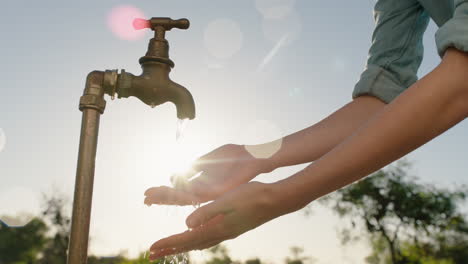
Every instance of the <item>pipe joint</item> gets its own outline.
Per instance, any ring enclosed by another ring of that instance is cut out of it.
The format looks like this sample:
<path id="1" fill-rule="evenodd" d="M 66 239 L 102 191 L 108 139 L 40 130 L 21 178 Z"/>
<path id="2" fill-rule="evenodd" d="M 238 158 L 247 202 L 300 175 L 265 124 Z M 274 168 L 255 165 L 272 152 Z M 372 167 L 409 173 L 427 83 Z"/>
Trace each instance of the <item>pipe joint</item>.
<path id="1" fill-rule="evenodd" d="M 106 101 L 101 97 L 94 95 L 89 94 L 87 95 L 82 95 L 80 99 L 79 110 L 82 111 L 85 109 L 94 109 L 98 111 L 102 114 L 103 114 L 106 106 Z"/>
<path id="2" fill-rule="evenodd" d="M 103 88 L 104 73 L 100 71 L 94 71 L 88 74 L 83 96 L 81 96 L 79 106 L 79 110 L 82 111 L 85 109 L 94 109 L 98 111 L 102 114 L 104 113 L 106 102 L 103 97 L 104 97 L 104 86 Z"/>

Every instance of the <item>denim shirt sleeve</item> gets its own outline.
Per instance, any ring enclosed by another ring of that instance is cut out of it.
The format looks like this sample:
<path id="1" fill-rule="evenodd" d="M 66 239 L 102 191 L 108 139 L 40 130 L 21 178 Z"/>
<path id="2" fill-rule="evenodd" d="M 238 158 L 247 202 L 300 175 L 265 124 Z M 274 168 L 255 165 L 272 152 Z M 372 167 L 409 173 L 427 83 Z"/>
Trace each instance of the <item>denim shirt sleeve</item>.
<path id="1" fill-rule="evenodd" d="M 353 98 L 364 95 L 370 95 L 376 97 L 385 102 L 388 103 L 410 86 L 417 81 L 417 72 L 422 61 L 423 53 L 423 36 L 429 21 L 429 14 L 417 0 L 378 0 L 374 9 L 374 16 L 376 24 L 373 36 L 366 67 L 354 89 L 353 94 Z"/>
<path id="2" fill-rule="evenodd" d="M 454 0 L 418 0 L 420 3 L 429 14 L 430 16 L 437 25 L 439 27 L 441 27 L 448 21 L 453 17 L 454 9 Z"/>
<path id="3" fill-rule="evenodd" d="M 441 27 L 439 29 L 436 34 L 436 42 L 439 55 L 442 57 L 448 48 L 452 47 L 465 52 L 468 52 L 468 0 L 455 0 L 455 11 L 452 19 L 451 19 Z"/>

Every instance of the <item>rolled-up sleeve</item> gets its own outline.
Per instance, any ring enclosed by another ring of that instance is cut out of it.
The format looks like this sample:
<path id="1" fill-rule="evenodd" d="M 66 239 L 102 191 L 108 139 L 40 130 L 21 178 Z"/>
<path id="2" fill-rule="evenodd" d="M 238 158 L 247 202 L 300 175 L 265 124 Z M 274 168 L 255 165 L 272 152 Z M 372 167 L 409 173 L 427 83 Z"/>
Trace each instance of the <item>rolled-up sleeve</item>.
<path id="1" fill-rule="evenodd" d="M 465 52 L 468 52 L 468 0 L 455 0 L 455 11 L 452 19 L 448 21 L 441 27 L 439 29 L 436 34 L 436 42 L 439 55 L 442 57 L 448 48 L 452 47 Z"/>
<path id="2" fill-rule="evenodd" d="M 372 38 L 372 44 L 370 48 L 366 67 L 354 89 L 352 96 L 355 98 L 364 95 L 370 95 L 376 97 L 385 102 L 388 103 L 410 86 L 417 81 L 417 72 L 423 59 L 423 36 L 429 21 L 429 15 L 417 0 L 378 0 L 375 6 L 374 14 L 376 25 Z"/>

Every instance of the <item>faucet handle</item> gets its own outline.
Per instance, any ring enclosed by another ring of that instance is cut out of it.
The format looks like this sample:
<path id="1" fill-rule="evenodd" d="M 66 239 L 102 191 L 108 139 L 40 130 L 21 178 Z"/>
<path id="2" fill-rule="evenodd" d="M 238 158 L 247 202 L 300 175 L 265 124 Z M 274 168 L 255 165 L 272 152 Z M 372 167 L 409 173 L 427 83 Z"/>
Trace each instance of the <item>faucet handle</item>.
<path id="1" fill-rule="evenodd" d="M 182 19 L 174 20 L 170 18 L 166 17 L 154 17 L 149 20 L 138 18 L 133 21 L 133 25 L 136 30 L 145 29 L 145 28 L 149 28 L 155 31 L 157 27 L 162 27 L 165 31 L 169 31 L 174 28 L 183 29 L 188 29 L 190 26 L 190 22 L 189 20 L 184 18 Z"/>
<path id="2" fill-rule="evenodd" d="M 161 26 L 167 31 L 169 31 L 173 28 L 183 29 L 187 29 L 191 26 L 189 20 L 184 18 L 176 20 L 166 17 L 154 17 L 149 20 L 151 27 L 154 31 L 156 27 Z"/>

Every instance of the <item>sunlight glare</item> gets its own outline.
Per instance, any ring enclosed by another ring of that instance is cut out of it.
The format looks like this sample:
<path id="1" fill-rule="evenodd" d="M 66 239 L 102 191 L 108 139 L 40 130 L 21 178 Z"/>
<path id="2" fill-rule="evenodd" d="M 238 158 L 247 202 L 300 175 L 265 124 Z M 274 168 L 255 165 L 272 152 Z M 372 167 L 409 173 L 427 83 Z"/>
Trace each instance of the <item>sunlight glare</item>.
<path id="1" fill-rule="evenodd" d="M 134 27 L 134 20 L 145 17 L 144 13 L 139 9 L 133 6 L 127 5 L 122 5 L 113 8 L 109 13 L 107 17 L 107 24 L 110 30 L 119 38 L 124 40 L 133 41 L 140 39 L 144 36 L 146 31 L 142 30 L 136 30 Z"/>

